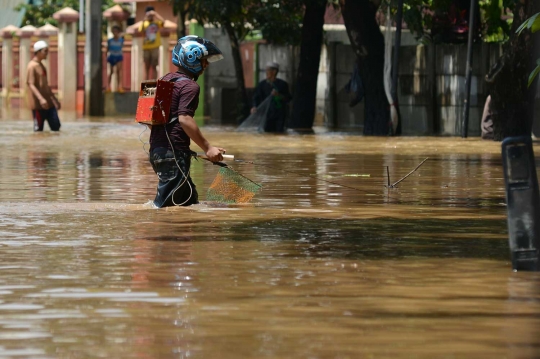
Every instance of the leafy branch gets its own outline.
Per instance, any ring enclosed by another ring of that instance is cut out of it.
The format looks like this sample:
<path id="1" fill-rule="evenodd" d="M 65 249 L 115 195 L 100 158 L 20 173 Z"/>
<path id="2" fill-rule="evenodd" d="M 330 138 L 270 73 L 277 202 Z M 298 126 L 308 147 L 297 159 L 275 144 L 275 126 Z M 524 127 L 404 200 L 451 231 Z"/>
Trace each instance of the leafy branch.
<path id="1" fill-rule="evenodd" d="M 525 21 L 523 23 L 516 31 L 517 35 L 521 35 L 523 31 L 528 30 L 532 31 L 530 33 L 535 33 L 540 30 L 540 13 L 537 13 Z M 536 77 L 540 72 L 540 59 L 536 60 L 537 65 L 535 69 L 530 73 L 528 80 L 528 86 L 529 88 Z"/>

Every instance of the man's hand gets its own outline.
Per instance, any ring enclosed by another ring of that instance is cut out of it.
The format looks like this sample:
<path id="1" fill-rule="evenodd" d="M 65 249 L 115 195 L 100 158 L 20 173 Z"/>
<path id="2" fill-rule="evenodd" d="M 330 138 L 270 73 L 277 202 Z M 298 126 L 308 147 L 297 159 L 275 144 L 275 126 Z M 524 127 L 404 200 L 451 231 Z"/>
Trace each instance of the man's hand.
<path id="1" fill-rule="evenodd" d="M 253 114 L 257 112 L 257 108 L 256 107 L 252 107 L 250 112 L 252 113 L 250 114 Z"/>
<path id="2" fill-rule="evenodd" d="M 49 105 L 46 99 L 43 98 L 39 100 L 40 106 L 44 109 L 48 109 L 49 107 Z"/>
<path id="3" fill-rule="evenodd" d="M 222 153 L 225 153 L 226 151 L 225 149 L 216 147 L 210 146 L 206 152 L 206 155 L 209 160 L 213 162 L 216 162 L 224 160 L 223 159 Z"/>
<path id="4" fill-rule="evenodd" d="M 57 110 L 60 110 L 61 109 L 61 105 L 59 101 L 55 101 L 55 106 Z"/>

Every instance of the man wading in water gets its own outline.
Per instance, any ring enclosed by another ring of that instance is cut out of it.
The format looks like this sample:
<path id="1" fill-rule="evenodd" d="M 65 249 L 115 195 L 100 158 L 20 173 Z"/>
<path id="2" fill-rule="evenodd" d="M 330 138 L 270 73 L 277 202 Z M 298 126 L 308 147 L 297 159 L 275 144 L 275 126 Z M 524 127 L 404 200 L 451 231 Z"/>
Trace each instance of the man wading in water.
<path id="1" fill-rule="evenodd" d="M 35 43 L 33 47 L 34 52 L 34 56 L 27 66 L 26 82 L 28 87 L 27 96 L 29 107 L 32 111 L 34 122 L 34 131 L 42 132 L 44 128 L 44 122 L 47 121 L 51 131 L 59 131 L 61 124 L 57 112 L 61 107 L 60 103 L 54 95 L 48 83 L 46 69 L 42 62 L 47 58 L 49 50 L 48 44 L 45 41 L 41 40 Z"/>
<path id="2" fill-rule="evenodd" d="M 266 79 L 260 82 L 255 89 L 253 97 L 253 106 L 251 110 L 252 114 L 257 112 L 257 107 L 266 99 L 272 95 L 272 99 L 265 120 L 263 130 L 266 132 L 284 132 L 288 113 L 288 105 L 292 97 L 289 91 L 289 87 L 286 81 L 276 78 L 279 71 L 279 63 L 271 62 L 266 65 Z"/>
<path id="3" fill-rule="evenodd" d="M 159 179 L 156 196 L 153 203 L 158 208 L 177 205 L 186 206 L 198 203 L 198 195 L 194 184 L 189 175 L 191 158 L 195 153 L 190 150 L 190 143 L 191 139 L 204 151 L 208 159 L 214 162 L 223 160 L 224 149 L 212 146 L 202 134 L 193 117 L 198 106 L 200 89 L 196 81 L 210 62 L 221 60 L 223 56 L 220 50 L 211 42 L 198 36 L 190 35 L 180 39 L 172 52 L 172 61 L 179 71 L 166 74 L 161 80 L 174 82 L 170 112 L 169 123 L 165 125 L 157 125 L 151 126 L 150 142 L 150 162 Z"/>

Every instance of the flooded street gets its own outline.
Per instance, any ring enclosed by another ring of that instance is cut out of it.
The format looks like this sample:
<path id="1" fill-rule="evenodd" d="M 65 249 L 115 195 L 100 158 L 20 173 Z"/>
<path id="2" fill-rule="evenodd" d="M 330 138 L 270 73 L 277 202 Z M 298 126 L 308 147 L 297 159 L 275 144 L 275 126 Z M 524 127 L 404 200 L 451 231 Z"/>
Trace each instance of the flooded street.
<path id="1" fill-rule="evenodd" d="M 209 141 L 248 163 L 230 162 L 235 170 L 264 186 L 250 204 L 228 205 L 205 201 L 206 191 L 219 169 L 204 160 L 193 161 L 191 174 L 203 203 L 187 208 L 152 209 L 148 202 L 154 198 L 157 180 L 146 155 L 149 131 L 128 119 L 93 119 L 63 120 L 61 133 L 32 133 L 32 120 L 13 120 L 3 116 L 0 127 L 0 357 L 29 358 L 460 358 L 540 358 L 540 273 L 512 273 L 507 237 L 505 197 L 499 143 L 470 139 L 435 137 L 372 138 L 317 130 L 317 135 L 277 135 L 234 132 L 231 128 L 203 127 Z M 387 166 L 391 184 L 405 176 L 426 158 L 430 159 L 395 188 L 388 188 Z"/>

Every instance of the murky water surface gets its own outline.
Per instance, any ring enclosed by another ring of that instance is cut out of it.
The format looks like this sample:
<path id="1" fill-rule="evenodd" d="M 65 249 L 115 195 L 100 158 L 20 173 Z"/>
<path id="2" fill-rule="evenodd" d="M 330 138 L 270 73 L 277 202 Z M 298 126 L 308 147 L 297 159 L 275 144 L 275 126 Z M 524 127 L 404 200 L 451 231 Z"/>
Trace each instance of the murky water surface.
<path id="1" fill-rule="evenodd" d="M 1 119 L 0 127 L 0 357 L 33 358 L 419 358 L 445 357 L 535 358 L 540 356 L 540 274 L 512 272 L 509 258 L 499 143 L 457 138 L 366 138 L 354 135 L 325 133 L 304 136 L 247 134 L 221 128 L 204 128 L 211 142 L 224 147 L 238 159 L 253 161 L 256 165 L 234 162 L 234 169 L 264 186 L 249 205 L 226 205 L 204 202 L 206 189 L 217 173 L 217 167 L 201 160 L 194 163 L 192 173 L 203 203 L 189 208 L 151 209 L 147 202 L 154 197 L 156 181 L 139 138 L 146 140 L 149 134 L 130 120 L 109 119 L 64 121 L 61 133 L 32 133 L 30 120 Z M 387 166 L 391 184 L 407 174 L 428 156 L 427 162 L 395 188 L 387 189 Z"/>

